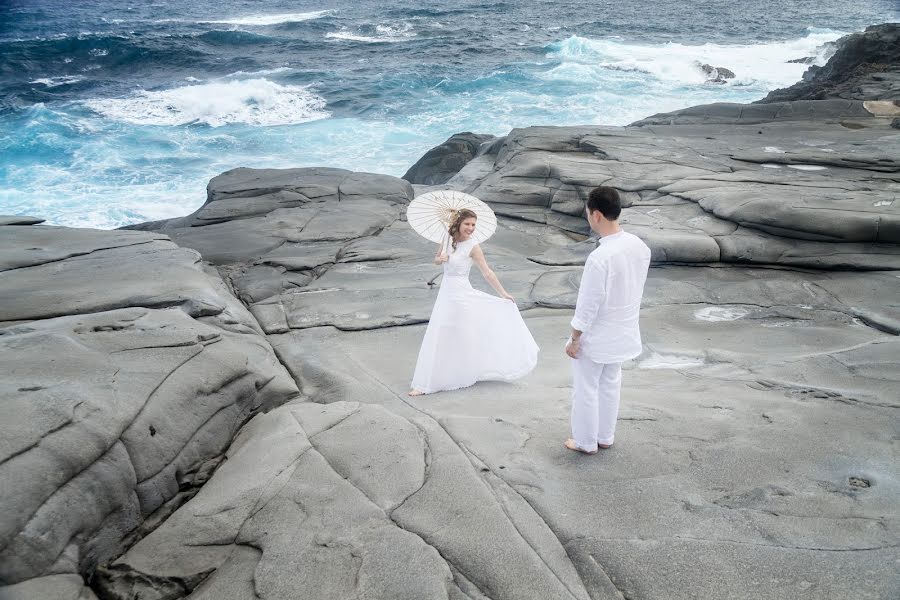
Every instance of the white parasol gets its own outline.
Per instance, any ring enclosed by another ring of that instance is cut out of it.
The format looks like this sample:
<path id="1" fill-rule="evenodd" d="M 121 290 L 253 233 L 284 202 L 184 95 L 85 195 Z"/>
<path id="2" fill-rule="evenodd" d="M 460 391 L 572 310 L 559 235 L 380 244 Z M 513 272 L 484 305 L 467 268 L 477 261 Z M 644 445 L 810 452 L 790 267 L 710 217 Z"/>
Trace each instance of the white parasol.
<path id="1" fill-rule="evenodd" d="M 477 215 L 477 224 L 472 237 L 479 243 L 488 239 L 496 231 L 497 221 L 493 211 L 487 204 L 475 197 L 465 193 L 451 190 L 440 190 L 423 194 L 413 199 L 407 209 L 407 220 L 412 228 L 423 237 L 437 243 L 450 244 L 448 229 L 455 216 L 455 212 L 464 209 L 469 209 Z"/>

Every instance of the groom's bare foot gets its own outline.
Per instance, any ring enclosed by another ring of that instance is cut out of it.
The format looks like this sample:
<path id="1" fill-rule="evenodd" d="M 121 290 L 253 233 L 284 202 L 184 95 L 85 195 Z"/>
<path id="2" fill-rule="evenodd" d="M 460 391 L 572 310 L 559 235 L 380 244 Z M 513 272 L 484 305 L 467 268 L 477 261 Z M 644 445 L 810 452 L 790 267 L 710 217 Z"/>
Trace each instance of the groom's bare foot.
<path id="1" fill-rule="evenodd" d="M 577 445 L 574 439 L 570 438 L 565 441 L 564 445 L 567 449 L 586 454 L 591 455 L 596 454 L 598 450 L 590 451 L 586 450 L 582 448 Z"/>
<path id="2" fill-rule="evenodd" d="M 408 396 L 412 397 L 416 396 L 420 396 L 425 394 L 424 392 L 414 389 L 413 389 L 408 392 Z"/>

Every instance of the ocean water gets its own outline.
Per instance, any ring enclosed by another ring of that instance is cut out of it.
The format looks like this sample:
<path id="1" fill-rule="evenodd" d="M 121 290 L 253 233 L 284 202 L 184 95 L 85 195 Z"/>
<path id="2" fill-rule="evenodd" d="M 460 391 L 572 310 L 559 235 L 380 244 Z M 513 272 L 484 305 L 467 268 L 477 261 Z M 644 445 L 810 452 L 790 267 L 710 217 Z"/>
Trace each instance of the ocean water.
<path id="1" fill-rule="evenodd" d="M 501 1 L 422 2 L 189 0 L 145 2 L 121 1 L 3 0 L 0 4 L 0 214 L 30 214 L 54 224 L 106 228 L 187 214 L 205 202 L 205 185 L 212 176 L 235 167 L 290 167 L 324 165 L 400 176 L 430 148 L 459 130 L 503 135 L 513 128 L 531 125 L 626 124 L 652 114 L 715 101 L 750 102 L 798 80 L 808 65 L 785 62 L 808 56 L 823 65 L 834 39 L 876 23 L 900 20 L 898 0 L 818 1 L 733 0 Z M 727 67 L 737 75 L 724 86 L 707 83 L 698 63 Z"/>

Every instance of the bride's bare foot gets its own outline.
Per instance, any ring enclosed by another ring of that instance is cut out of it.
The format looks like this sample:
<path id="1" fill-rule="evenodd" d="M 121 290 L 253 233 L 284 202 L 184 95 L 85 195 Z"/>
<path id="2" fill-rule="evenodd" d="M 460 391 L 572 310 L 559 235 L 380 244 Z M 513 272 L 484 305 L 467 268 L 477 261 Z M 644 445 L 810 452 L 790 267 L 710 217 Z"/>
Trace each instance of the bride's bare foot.
<path id="1" fill-rule="evenodd" d="M 413 389 L 408 392 L 408 396 L 419 396 L 424 395 L 424 392 L 414 389 Z"/>

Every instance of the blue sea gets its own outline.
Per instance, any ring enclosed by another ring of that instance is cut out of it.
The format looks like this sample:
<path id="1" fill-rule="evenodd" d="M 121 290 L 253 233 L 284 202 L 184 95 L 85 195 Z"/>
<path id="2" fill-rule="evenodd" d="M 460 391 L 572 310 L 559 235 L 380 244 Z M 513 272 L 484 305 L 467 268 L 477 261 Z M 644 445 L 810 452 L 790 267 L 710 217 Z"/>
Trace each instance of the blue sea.
<path id="1" fill-rule="evenodd" d="M 898 0 L 776 0 L 456 1 L 435 2 L 183 0 L 137 2 L 125 0 L 0 0 L 0 214 L 27 214 L 45 218 L 52 224 L 106 228 L 188 214 L 203 203 L 208 179 L 233 167 L 291 167 L 323 165 L 399 176 L 430 148 L 460 130 L 501 135 L 516 127 L 540 125 L 626 124 L 655 113 L 717 101 L 749 102 L 797 81 L 808 66 L 785 61 L 812 56 L 818 65 L 828 59 L 831 41 L 875 23 L 900 20 Z M 709 84 L 698 63 L 730 68 L 737 76 L 724 85 Z"/>

